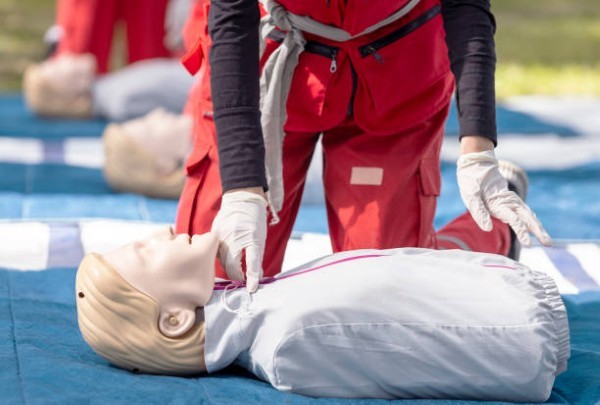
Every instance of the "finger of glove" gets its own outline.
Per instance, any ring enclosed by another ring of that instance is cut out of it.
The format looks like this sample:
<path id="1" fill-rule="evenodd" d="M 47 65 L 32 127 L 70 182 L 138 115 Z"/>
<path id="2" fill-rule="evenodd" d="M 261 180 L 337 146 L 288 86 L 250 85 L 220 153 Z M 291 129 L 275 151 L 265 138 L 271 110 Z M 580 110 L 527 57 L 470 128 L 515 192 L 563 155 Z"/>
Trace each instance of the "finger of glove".
<path id="1" fill-rule="evenodd" d="M 552 239 L 543 226 L 540 221 L 530 207 L 523 203 L 521 207 L 519 207 L 518 211 L 519 215 L 522 220 L 526 225 L 528 229 L 543 245 L 548 246 L 552 245 Z"/>
<path id="2" fill-rule="evenodd" d="M 516 212 L 517 207 L 513 207 L 512 204 L 506 204 L 498 207 L 494 209 L 494 215 L 501 220 L 509 225 L 513 230 L 517 238 L 523 245 L 528 246 L 530 245 L 531 241 L 528 231 L 528 229 L 525 223 Z"/>
<path id="3" fill-rule="evenodd" d="M 246 257 L 246 275 L 247 279 L 246 286 L 248 292 L 253 293 L 258 289 L 259 281 L 262 277 L 263 273 L 262 265 L 263 255 L 263 249 L 256 245 L 252 245 L 247 247 L 245 251 Z"/>
<path id="4" fill-rule="evenodd" d="M 490 214 L 483 201 L 478 197 L 472 197 L 469 199 L 469 203 L 467 207 L 477 225 L 484 231 L 488 232 L 492 230 L 493 226 Z"/>
<path id="5" fill-rule="evenodd" d="M 224 248 L 224 253 L 221 257 L 221 262 L 225 269 L 227 276 L 232 280 L 244 281 L 244 276 L 241 265 L 241 251 L 236 251 L 227 247 Z"/>

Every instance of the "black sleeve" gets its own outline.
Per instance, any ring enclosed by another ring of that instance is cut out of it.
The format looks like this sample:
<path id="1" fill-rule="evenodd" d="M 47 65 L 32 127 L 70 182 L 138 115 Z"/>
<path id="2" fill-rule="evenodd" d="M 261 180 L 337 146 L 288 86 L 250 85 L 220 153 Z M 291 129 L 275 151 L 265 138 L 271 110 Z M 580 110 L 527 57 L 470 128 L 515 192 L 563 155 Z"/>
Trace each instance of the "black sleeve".
<path id="1" fill-rule="evenodd" d="M 478 135 L 486 137 L 497 143 L 495 100 L 495 85 L 494 81 L 496 61 L 494 35 L 496 26 L 494 18 L 490 10 L 490 0 L 442 0 L 442 12 L 446 33 L 446 40 L 448 47 L 451 67 L 456 79 L 456 98 L 460 128 L 460 137 L 467 135 Z"/>
<path id="2" fill-rule="evenodd" d="M 209 57 L 211 72 L 211 88 L 220 164 L 220 170 L 223 192 L 237 188 L 261 186 L 266 189 L 267 185 L 264 164 L 264 145 L 260 121 L 259 98 L 259 29 L 260 13 L 257 0 L 212 0 L 209 14 L 208 27 L 212 42 Z"/>

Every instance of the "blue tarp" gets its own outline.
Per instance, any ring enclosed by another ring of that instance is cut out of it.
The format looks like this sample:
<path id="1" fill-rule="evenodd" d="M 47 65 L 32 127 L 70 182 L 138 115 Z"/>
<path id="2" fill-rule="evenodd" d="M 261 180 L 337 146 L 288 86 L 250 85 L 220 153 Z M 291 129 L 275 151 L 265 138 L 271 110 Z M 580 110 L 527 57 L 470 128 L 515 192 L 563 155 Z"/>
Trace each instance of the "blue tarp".
<path id="1" fill-rule="evenodd" d="M 279 392 L 241 370 L 232 368 L 215 375 L 192 379 L 137 375 L 111 367 L 88 348 L 78 332 L 74 302 L 74 267 L 34 272 L 0 270 L 0 403 L 72 403 L 79 402 L 126 403 L 136 402 L 208 403 L 289 402 L 359 403 L 363 401 L 317 400 Z M 34 164 L 0 162 L 0 218 L 7 220 L 37 219 L 48 220 L 97 217 L 160 222 L 174 222 L 176 201 L 152 199 L 128 194 L 115 194 L 105 183 L 99 169 L 70 166 L 54 162 Z M 600 200 L 599 196 L 600 168 L 596 161 L 585 165 L 561 171 L 531 172 L 532 186 L 530 203 L 556 238 L 600 238 Z M 594 404 L 600 402 L 600 292 L 565 297 L 572 330 L 572 358 L 567 372 L 558 378 L 550 403 Z M 20 96 L 0 96 L 0 137 L 31 137 L 54 143 L 68 137 L 98 137 L 105 124 L 99 121 L 83 122 L 41 120 L 33 117 L 25 110 Z M 578 136 L 573 129 L 560 127 L 520 113 L 501 109 L 499 116 L 500 130 L 515 132 L 520 128 L 532 136 L 549 131 L 568 138 Z M 441 225 L 464 210 L 455 185 L 453 165 L 444 164 L 442 168 L 444 184 L 436 224 Z M 326 231 L 325 209 L 321 206 L 303 206 L 295 230 L 319 232 Z M 472 402 L 435 400 L 435 404 L 459 404 Z M 448 126 L 449 133 L 455 131 L 456 121 L 451 117 Z M 423 403 L 433 401 L 405 401 Z"/>
<path id="2" fill-rule="evenodd" d="M 254 403 L 311 403 L 317 400 L 297 395 L 279 392 L 266 383 L 257 380 L 238 368 L 231 368 L 215 375 L 190 378 L 138 375 L 112 367 L 92 352 L 82 339 L 77 326 L 74 289 L 75 269 L 67 268 L 33 272 L 0 271 L 0 402 L 13 404 L 26 403 L 86 403 L 91 401 L 99 403 Z M 600 292 L 565 297 L 571 326 L 572 355 L 567 372 L 558 377 L 549 403 L 564 404 L 593 404 L 600 401 Z M 323 403 L 357 403 L 368 402 L 332 399 L 318 399 Z M 463 401 L 423 401 L 415 403 L 456 404 L 474 403 Z M 367 401 L 376 403 L 389 401 Z"/>

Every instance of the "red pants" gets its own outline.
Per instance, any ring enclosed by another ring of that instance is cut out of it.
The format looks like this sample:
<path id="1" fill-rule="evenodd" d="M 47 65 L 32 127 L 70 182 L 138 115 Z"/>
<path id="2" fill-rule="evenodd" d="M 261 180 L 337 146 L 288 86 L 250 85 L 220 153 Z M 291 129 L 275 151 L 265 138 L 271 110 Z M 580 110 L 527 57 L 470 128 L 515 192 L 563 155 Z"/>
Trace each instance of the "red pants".
<path id="1" fill-rule="evenodd" d="M 163 39 L 165 34 L 164 23 L 167 0 L 58 0 L 57 7 L 57 24 L 63 28 L 64 32 L 58 47 L 57 54 L 66 53 L 91 53 L 95 55 L 97 60 L 99 73 L 105 73 L 108 69 L 115 25 L 120 21 L 124 21 L 126 27 L 127 41 L 128 63 L 150 58 L 169 57 L 170 53 L 163 44 Z"/>
<path id="2" fill-rule="evenodd" d="M 430 120 L 409 131 L 389 136 L 369 135 L 356 126 L 350 118 L 337 127 L 322 134 L 326 206 L 333 251 L 367 248 L 389 248 L 410 246 L 447 249 L 462 249 L 506 255 L 510 247 L 509 227 L 494 218 L 494 229 L 490 232 L 481 231 L 468 213 L 463 214 L 436 233 L 433 228 L 434 215 L 441 182 L 439 153 L 447 111 L 445 109 Z M 208 232 L 220 205 L 221 191 L 215 128 L 210 112 L 200 112 L 196 114 L 195 147 L 188 166 L 188 178 L 180 200 L 176 226 L 176 232 L 193 234 Z M 309 164 L 319 135 L 314 133 L 286 133 L 283 152 L 285 200 L 278 225 L 269 226 L 263 265 L 266 277 L 280 272 L 286 246 L 298 211 Z M 218 277 L 227 277 L 222 269 L 217 269 Z"/>

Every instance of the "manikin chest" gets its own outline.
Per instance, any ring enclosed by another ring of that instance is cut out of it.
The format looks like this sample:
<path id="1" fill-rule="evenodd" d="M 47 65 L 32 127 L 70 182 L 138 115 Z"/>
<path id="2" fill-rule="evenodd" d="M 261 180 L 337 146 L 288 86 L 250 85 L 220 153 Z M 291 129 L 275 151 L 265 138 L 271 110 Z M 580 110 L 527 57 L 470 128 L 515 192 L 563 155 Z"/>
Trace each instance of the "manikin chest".
<path id="1" fill-rule="evenodd" d="M 356 34 L 377 23 L 398 10 L 408 2 L 408 0 L 278 0 L 278 2 L 291 12 L 300 15 L 308 16 L 320 22 L 338 27 L 343 29 L 351 34 Z"/>

